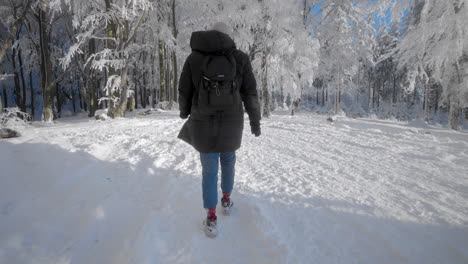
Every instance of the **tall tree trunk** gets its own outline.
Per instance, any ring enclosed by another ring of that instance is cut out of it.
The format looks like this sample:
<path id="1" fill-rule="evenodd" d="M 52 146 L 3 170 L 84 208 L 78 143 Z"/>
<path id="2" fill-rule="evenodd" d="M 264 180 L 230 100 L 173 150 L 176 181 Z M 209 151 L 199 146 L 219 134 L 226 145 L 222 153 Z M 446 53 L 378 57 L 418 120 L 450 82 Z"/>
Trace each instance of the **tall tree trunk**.
<path id="1" fill-rule="evenodd" d="M 71 96 L 73 111 L 73 113 L 76 113 L 76 101 L 75 90 L 72 86 L 71 91 Z"/>
<path id="2" fill-rule="evenodd" d="M 97 83 L 95 71 L 92 69 L 90 69 L 89 86 L 89 92 L 90 96 L 89 101 L 89 117 L 93 117 L 94 116 L 98 106 L 97 98 L 98 94 Z M 89 53 L 88 57 L 96 52 L 95 39 L 91 39 L 89 42 Z"/>
<path id="3" fill-rule="evenodd" d="M 316 87 L 316 106 L 320 105 L 319 104 L 319 87 Z"/>
<path id="4" fill-rule="evenodd" d="M 322 92 L 321 95 L 322 93 L 321 107 L 324 107 L 325 103 L 325 87 L 323 86 L 322 86 L 321 90 L 322 88 Z"/>
<path id="5" fill-rule="evenodd" d="M 155 82 L 156 78 L 155 63 L 155 52 L 154 48 L 151 52 L 151 76 L 152 92 L 152 96 L 150 104 L 152 108 L 154 108 L 157 102 L 158 96 L 157 90 L 157 86 Z"/>
<path id="6" fill-rule="evenodd" d="M 177 97 L 178 88 L 178 79 L 177 58 L 175 47 L 172 53 L 173 71 L 173 102 L 177 102 L 178 95 Z M 174 39 L 177 40 L 178 32 L 176 22 L 176 0 L 172 0 L 172 26 Z"/>
<path id="7" fill-rule="evenodd" d="M 21 107 L 21 111 L 26 112 L 26 103 L 27 95 L 26 97 L 27 91 L 26 93 L 27 88 L 26 87 L 24 75 L 23 62 L 21 54 L 21 49 L 18 49 L 18 56 L 20 69 L 20 73 L 22 86 L 22 98 Z"/>
<path id="8" fill-rule="evenodd" d="M 458 86 L 462 85 L 462 80 L 458 63 L 455 63 L 455 67 L 457 75 L 451 83 L 454 86 L 458 88 L 451 87 L 451 93 L 449 96 L 449 124 L 451 129 L 455 130 L 459 130 L 460 128 L 460 113 L 461 115 L 460 98 L 458 92 L 461 88 L 456 86 Z"/>
<path id="9" fill-rule="evenodd" d="M 120 96 L 117 104 L 114 111 L 110 112 L 110 116 L 113 118 L 119 117 L 123 117 L 127 108 L 127 104 L 128 100 L 127 96 L 128 90 L 127 82 L 128 74 L 128 65 L 127 65 L 121 70 L 120 79 L 121 77 L 120 88 Z"/>
<path id="10" fill-rule="evenodd" d="M 164 58 L 165 66 L 164 64 L 165 74 L 165 82 L 166 100 L 170 103 L 172 100 L 172 95 L 171 93 L 172 91 L 170 83 L 171 79 L 170 72 L 170 59 L 169 55 L 168 48 L 165 44 L 164 47 Z"/>
<path id="11" fill-rule="evenodd" d="M 8 108 L 8 96 L 7 91 L 3 83 L 2 86 L 3 92 L 4 108 Z"/>
<path id="12" fill-rule="evenodd" d="M 458 98 L 455 98 L 453 95 L 451 100 L 449 100 L 449 125 L 450 129 L 457 130 L 459 130 L 459 126 L 460 110 L 460 106 L 458 100 Z"/>
<path id="13" fill-rule="evenodd" d="M 165 90 L 164 65 L 164 50 L 163 45 L 164 45 L 161 39 L 158 41 L 159 59 L 159 94 L 160 92 L 159 101 L 161 102 L 166 100 L 165 94 L 166 96 Z"/>
<path id="14" fill-rule="evenodd" d="M 140 87 L 139 90 L 139 94 L 140 104 L 143 109 L 145 108 L 144 98 L 144 94 L 143 90 L 144 90 L 142 86 L 138 86 Z M 138 92 L 136 88 L 135 89 L 135 100 L 137 103 L 138 106 Z"/>
<path id="15" fill-rule="evenodd" d="M 52 68 L 49 47 L 49 36 L 47 28 L 49 23 L 47 17 L 47 5 L 45 0 L 40 0 L 39 17 L 39 25 L 41 65 L 41 82 L 43 93 L 43 117 L 44 121 L 49 122 L 53 121 L 54 115 L 54 111 L 53 113 L 55 91 L 56 87 L 53 81 Z"/>
<path id="16" fill-rule="evenodd" d="M 178 94 L 178 77 L 177 60 L 177 56 L 175 50 L 172 53 L 173 72 L 173 101 L 176 102 L 177 102 Z"/>
<path id="17" fill-rule="evenodd" d="M 263 116 L 269 118 L 270 116 L 270 99 L 268 87 L 268 62 L 267 64 L 268 59 L 268 55 L 267 51 L 264 51 L 262 55 L 261 67 L 262 71 L 262 86 Z"/>
<path id="18" fill-rule="evenodd" d="M 336 86 L 335 97 L 335 113 L 336 115 L 339 114 L 340 102 L 339 96 L 340 92 L 340 85 L 338 85 Z"/>
<path id="19" fill-rule="evenodd" d="M 396 102 L 396 74 L 392 73 L 393 77 L 393 88 L 392 99 L 392 103 L 395 104 Z"/>
<path id="20" fill-rule="evenodd" d="M 325 104 L 323 104 L 327 106 L 328 109 L 329 95 L 328 86 L 329 88 L 328 84 L 325 90 Z"/>
<path id="21" fill-rule="evenodd" d="M 370 112 L 372 108 L 373 96 L 372 98 L 371 79 L 371 73 L 369 69 L 368 74 L 368 112 Z"/>
<path id="22" fill-rule="evenodd" d="M 61 118 L 62 102 L 59 92 L 58 85 L 58 83 L 55 83 L 57 84 L 53 85 L 55 88 L 57 104 L 57 114 L 58 118 Z M 53 101 L 53 96 L 52 99 Z"/>
<path id="23" fill-rule="evenodd" d="M 86 113 L 88 110 L 88 95 L 86 89 L 86 82 L 84 79 L 82 74 L 80 74 L 81 86 L 80 84 L 79 88 L 80 106 L 82 110 L 84 110 Z M 87 81 L 90 82 L 90 80 Z"/>
<path id="24" fill-rule="evenodd" d="M 33 86 L 32 77 L 32 71 L 30 68 L 29 75 L 29 81 L 30 91 L 31 109 L 31 117 L 34 122 L 35 119 L 35 95 Z"/>
<path id="25" fill-rule="evenodd" d="M 106 43 L 106 47 L 110 50 L 114 50 L 116 49 L 116 45 L 114 41 L 112 40 L 116 39 L 117 35 L 117 24 L 111 19 L 107 24 L 106 30 L 107 38 Z M 115 110 L 116 106 L 114 100 L 115 99 L 119 97 L 119 92 L 117 91 L 111 94 L 111 91 L 107 91 L 107 97 L 110 98 L 108 111 L 112 114 Z M 109 80 L 110 76 L 112 76 L 116 74 L 116 70 L 114 69 L 115 68 L 111 66 L 106 69 L 108 69 L 107 74 L 107 81 Z M 109 12 L 112 7 L 113 1 L 111 0 L 105 0 L 106 12 Z"/>
<path id="26" fill-rule="evenodd" d="M 1 96 L 0 99 L 0 114 L 3 113 L 3 107 L 2 102 L 3 98 Z M 5 96 L 3 94 L 3 90 L 2 92 L 2 96 Z"/>
<path id="27" fill-rule="evenodd" d="M 145 109 L 147 105 L 147 74 L 146 64 L 148 56 L 147 57 L 147 52 L 142 52 L 143 62 L 143 67 L 145 67 L 143 71 L 142 77 L 142 81 L 143 85 L 144 86 L 140 87 L 140 103 L 143 109 Z"/>
<path id="28" fill-rule="evenodd" d="M 96 87 L 97 81 L 95 75 L 95 71 L 91 69 L 90 72 L 89 86 L 90 100 L 89 115 L 87 116 L 92 117 L 94 116 L 97 109 L 97 103 L 98 105 L 97 99 L 97 95 L 98 91 L 97 86 Z"/>
<path id="29" fill-rule="evenodd" d="M 15 102 L 18 108 L 23 109 L 22 102 L 23 102 L 22 97 L 22 92 L 19 78 L 18 71 L 16 63 L 16 48 L 13 48 L 12 51 L 12 64 L 14 73 L 15 97 Z"/>
<path id="30" fill-rule="evenodd" d="M 80 112 L 82 112 L 84 108 L 85 103 L 86 105 L 85 99 L 84 101 L 82 95 L 81 91 L 81 87 L 79 87 L 78 90 L 78 97 L 80 109 Z"/>
<path id="31" fill-rule="evenodd" d="M 426 83 L 425 88 L 424 96 L 424 100 L 423 107 L 425 115 L 424 115 L 425 117 L 424 118 L 425 122 L 429 122 L 430 108 L 429 101 L 430 103 L 430 89 L 431 85 L 428 83 Z"/>

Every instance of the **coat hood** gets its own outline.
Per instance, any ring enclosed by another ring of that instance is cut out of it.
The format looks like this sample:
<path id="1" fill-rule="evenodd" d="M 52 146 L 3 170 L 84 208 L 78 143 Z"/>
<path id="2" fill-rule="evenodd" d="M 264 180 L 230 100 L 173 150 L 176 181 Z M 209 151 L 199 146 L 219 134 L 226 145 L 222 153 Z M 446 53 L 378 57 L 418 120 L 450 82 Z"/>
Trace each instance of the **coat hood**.
<path id="1" fill-rule="evenodd" d="M 198 51 L 204 53 L 221 53 L 232 50 L 236 48 L 234 41 L 228 35 L 215 30 L 211 30 L 207 31 L 201 31 L 193 32 L 191 36 L 190 44 L 192 51 Z"/>

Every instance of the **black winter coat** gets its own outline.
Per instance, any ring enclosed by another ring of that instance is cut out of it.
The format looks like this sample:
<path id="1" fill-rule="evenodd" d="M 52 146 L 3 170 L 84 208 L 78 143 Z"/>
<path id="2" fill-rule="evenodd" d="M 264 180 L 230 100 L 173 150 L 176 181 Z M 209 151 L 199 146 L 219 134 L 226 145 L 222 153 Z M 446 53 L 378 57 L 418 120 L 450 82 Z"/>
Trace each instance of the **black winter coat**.
<path id="1" fill-rule="evenodd" d="M 261 118 L 260 109 L 256 86 L 256 82 L 248 56 L 240 50 L 237 50 L 234 42 L 229 36 L 220 32 L 211 30 L 213 31 L 205 31 L 193 32 L 191 37 L 190 44 L 192 51 L 186 60 L 181 75 L 179 85 L 179 105 L 181 116 L 190 116 L 188 120 L 182 128 L 178 136 L 181 139 L 192 145 L 198 151 L 203 153 L 210 152 L 218 153 L 223 152 L 233 152 L 240 148 L 242 136 L 244 113 L 244 107 L 248 114 L 251 123 L 259 123 Z M 219 113 L 215 115 L 211 114 L 207 114 L 198 107 L 198 87 L 201 77 L 201 68 L 205 54 L 219 54 L 225 52 L 231 52 L 236 61 L 237 79 L 240 85 L 239 90 L 242 101 L 235 107 L 230 110 Z"/>

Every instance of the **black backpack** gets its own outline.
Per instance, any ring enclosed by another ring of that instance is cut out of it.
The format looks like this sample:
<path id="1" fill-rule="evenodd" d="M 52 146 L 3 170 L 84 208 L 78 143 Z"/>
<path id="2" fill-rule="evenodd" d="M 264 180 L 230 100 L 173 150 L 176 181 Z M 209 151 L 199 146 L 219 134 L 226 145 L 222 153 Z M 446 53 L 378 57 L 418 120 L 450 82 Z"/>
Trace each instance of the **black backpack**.
<path id="1" fill-rule="evenodd" d="M 200 109 L 211 112 L 225 111 L 236 107 L 240 101 L 240 97 L 239 88 L 237 84 L 237 76 L 236 61 L 231 52 L 227 54 L 204 54 L 204 57 L 201 69 L 202 74 L 198 90 L 198 105 Z"/>

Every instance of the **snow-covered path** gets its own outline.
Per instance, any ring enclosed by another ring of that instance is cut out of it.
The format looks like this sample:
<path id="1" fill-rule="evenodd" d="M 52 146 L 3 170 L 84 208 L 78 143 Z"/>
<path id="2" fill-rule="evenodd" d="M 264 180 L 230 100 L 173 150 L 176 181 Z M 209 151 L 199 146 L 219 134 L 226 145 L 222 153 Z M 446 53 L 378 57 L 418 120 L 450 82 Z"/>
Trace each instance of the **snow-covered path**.
<path id="1" fill-rule="evenodd" d="M 389 122 L 343 118 L 334 124 L 328 123 L 323 116 L 306 114 L 297 116 L 277 115 L 262 122 L 262 137 L 256 138 L 250 135 L 247 121 L 242 148 L 238 152 L 234 197 L 235 207 L 231 216 L 219 216 L 220 235 L 214 239 L 206 239 L 200 227 L 205 213 L 201 208 L 201 171 L 197 152 L 175 137 L 183 123 L 173 111 L 147 117 L 102 121 L 72 120 L 49 126 L 40 124 L 24 133 L 22 138 L 0 141 L 0 263 L 275 263 L 468 263 L 468 134 L 425 128 L 417 128 Z"/>

